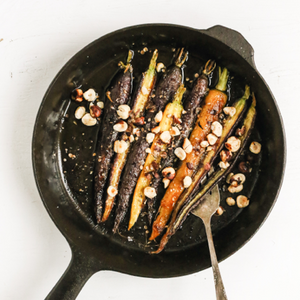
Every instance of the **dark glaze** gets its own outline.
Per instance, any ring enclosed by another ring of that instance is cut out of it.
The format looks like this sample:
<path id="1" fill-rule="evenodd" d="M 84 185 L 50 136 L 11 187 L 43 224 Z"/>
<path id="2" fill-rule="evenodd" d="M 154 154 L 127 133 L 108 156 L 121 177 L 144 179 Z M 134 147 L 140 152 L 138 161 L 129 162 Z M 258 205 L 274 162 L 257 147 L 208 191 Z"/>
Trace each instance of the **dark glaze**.
<path id="1" fill-rule="evenodd" d="M 169 166 L 173 166 L 175 161 L 176 157 L 173 150 L 180 146 L 183 142 L 184 138 L 188 138 L 192 129 L 196 119 L 199 106 L 204 98 L 207 92 L 208 86 L 208 79 L 206 75 L 202 74 L 195 82 L 191 92 L 185 101 L 183 106 L 186 113 L 182 114 L 181 121 L 182 119 L 181 128 L 181 134 L 172 141 L 172 146 L 168 149 L 166 158 L 161 161 L 161 170 Z M 155 212 L 155 204 L 157 197 L 151 199 L 147 198 L 148 215 L 148 219 L 150 226 Z M 159 186 L 162 181 L 162 177 L 159 172 L 156 177 L 155 176 L 151 185 L 157 191 Z"/>
<path id="2" fill-rule="evenodd" d="M 132 85 L 132 72 L 130 67 L 124 74 L 124 70 L 119 71 L 113 80 L 113 83 L 109 91 L 110 93 L 110 100 L 107 96 L 104 106 L 104 115 L 99 133 L 100 137 L 98 140 L 95 164 L 94 191 L 95 211 L 97 223 L 100 223 L 102 218 L 104 199 L 103 201 L 104 188 L 108 174 L 111 160 L 114 154 L 113 146 L 119 133 L 113 130 L 113 126 L 118 120 L 117 110 L 119 105 L 125 104 L 129 101 Z"/>
<path id="3" fill-rule="evenodd" d="M 154 120 L 155 115 L 161 110 L 163 110 L 166 105 L 174 96 L 182 81 L 182 72 L 181 68 L 175 65 L 168 69 L 157 85 L 155 92 L 155 97 L 153 97 L 150 104 L 148 105 L 145 117 L 146 123 L 140 137 L 133 146 L 129 157 L 123 172 L 118 197 L 118 203 L 116 211 L 116 215 L 113 230 L 114 234 L 123 220 L 128 209 L 130 197 L 133 192 L 141 170 L 140 166 L 143 166 L 147 155 L 146 150 L 149 146 L 149 144 L 146 140 L 147 131 L 158 125 Z M 150 122 L 147 121 L 151 118 Z"/>

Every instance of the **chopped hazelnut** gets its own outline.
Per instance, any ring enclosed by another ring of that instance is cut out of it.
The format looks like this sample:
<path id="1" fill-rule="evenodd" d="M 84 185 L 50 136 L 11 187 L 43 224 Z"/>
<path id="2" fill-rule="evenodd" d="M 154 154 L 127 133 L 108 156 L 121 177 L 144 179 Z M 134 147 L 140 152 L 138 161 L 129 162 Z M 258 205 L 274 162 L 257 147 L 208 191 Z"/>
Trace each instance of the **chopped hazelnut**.
<path id="1" fill-rule="evenodd" d="M 129 138 L 130 143 L 134 142 L 134 136 L 132 135 L 130 135 Z"/>
<path id="2" fill-rule="evenodd" d="M 122 153 L 126 151 L 128 147 L 128 143 L 123 140 L 119 141 L 118 139 L 116 142 L 115 140 L 114 147 L 114 151 L 117 153 Z"/>
<path id="3" fill-rule="evenodd" d="M 236 187 L 235 187 L 231 185 L 228 187 L 228 191 L 231 193 L 237 193 L 243 190 L 243 185 L 241 185 L 243 184 L 239 185 Z"/>
<path id="4" fill-rule="evenodd" d="M 177 147 L 174 152 L 175 154 L 180 160 L 184 160 L 186 157 L 186 153 L 181 147 Z"/>
<path id="5" fill-rule="evenodd" d="M 251 152 L 255 154 L 259 154 L 261 150 L 261 144 L 259 142 L 253 141 L 250 145 L 250 147 L 249 148 Z"/>
<path id="6" fill-rule="evenodd" d="M 241 143 L 240 139 L 239 139 L 234 136 L 230 136 L 232 137 L 229 137 L 225 144 L 225 146 L 228 150 L 232 152 L 236 152 L 240 149 Z"/>
<path id="7" fill-rule="evenodd" d="M 94 89 L 90 89 L 88 90 L 84 93 L 83 94 L 83 98 L 84 96 L 85 100 L 90 101 L 94 101 L 97 97 L 97 95 Z"/>
<path id="8" fill-rule="evenodd" d="M 160 126 L 158 126 L 154 127 L 151 131 L 151 132 L 156 134 L 160 132 Z"/>
<path id="9" fill-rule="evenodd" d="M 169 130 L 171 135 L 174 136 L 179 136 L 180 134 L 180 129 L 179 131 L 178 127 L 174 126 L 172 126 L 170 130 Z"/>
<path id="10" fill-rule="evenodd" d="M 120 121 L 114 125 L 113 128 L 115 131 L 120 132 L 125 132 L 127 130 L 128 126 L 128 124 L 124 121 Z"/>
<path id="11" fill-rule="evenodd" d="M 156 197 L 157 194 L 156 193 L 155 189 L 152 187 L 146 187 L 144 190 L 144 195 L 147 197 L 151 199 L 152 198 Z"/>
<path id="12" fill-rule="evenodd" d="M 104 107 L 104 102 L 100 101 L 98 103 L 97 101 L 97 106 L 101 108 L 102 110 Z"/>
<path id="13" fill-rule="evenodd" d="M 149 144 L 152 143 L 155 137 L 155 134 L 153 133 L 147 133 L 146 138 L 146 140 Z"/>
<path id="14" fill-rule="evenodd" d="M 86 111 L 86 110 L 84 106 L 80 106 L 76 109 L 75 113 L 75 117 L 76 119 L 80 119 L 85 115 Z"/>
<path id="15" fill-rule="evenodd" d="M 238 174 L 233 175 L 230 180 L 232 181 L 236 181 L 239 183 L 237 184 L 242 184 L 244 183 L 246 179 L 245 175 L 241 173 L 236 173 Z"/>
<path id="16" fill-rule="evenodd" d="M 184 177 L 183 182 L 184 188 L 188 188 L 192 183 L 192 178 L 189 176 L 185 176 L 185 179 Z"/>
<path id="17" fill-rule="evenodd" d="M 163 178 L 162 182 L 164 183 L 164 187 L 165 189 L 169 186 L 170 182 L 170 179 L 164 178 Z"/>
<path id="18" fill-rule="evenodd" d="M 71 98 L 77 102 L 82 102 L 83 100 L 83 91 L 80 89 L 75 89 L 72 93 L 71 97 L 73 97 Z"/>
<path id="19" fill-rule="evenodd" d="M 156 71 L 158 72 L 162 71 L 163 68 L 164 70 L 165 66 L 162 62 L 158 62 L 160 63 L 157 63 L 156 67 Z"/>
<path id="20" fill-rule="evenodd" d="M 118 108 L 117 113 L 120 118 L 124 120 L 128 119 L 130 110 L 130 107 L 128 105 L 124 104 L 122 106 L 121 104 Z"/>
<path id="21" fill-rule="evenodd" d="M 107 190 L 108 195 L 112 197 L 114 197 L 118 194 L 118 190 L 114 187 L 113 186 L 109 186 Z"/>
<path id="22" fill-rule="evenodd" d="M 224 213 L 225 210 L 224 209 L 222 206 L 219 206 L 215 213 L 215 215 L 220 216 Z"/>
<path id="23" fill-rule="evenodd" d="M 243 208 L 249 205 L 249 200 L 246 196 L 240 195 L 237 198 L 237 205 L 239 208 Z"/>
<path id="24" fill-rule="evenodd" d="M 176 173 L 174 168 L 170 167 L 167 167 L 163 169 L 162 172 L 163 177 L 167 178 L 171 180 L 173 180 L 175 176 L 175 172 Z"/>
<path id="25" fill-rule="evenodd" d="M 163 115 L 162 111 L 160 111 L 155 115 L 154 119 L 156 123 L 159 123 L 162 119 Z"/>
<path id="26" fill-rule="evenodd" d="M 232 197 L 228 197 L 226 200 L 226 203 L 230 206 L 231 206 L 235 205 L 235 201 Z"/>
<path id="27" fill-rule="evenodd" d="M 145 152 L 149 154 L 151 153 L 151 149 L 150 148 L 146 148 Z"/>
<path id="28" fill-rule="evenodd" d="M 221 124 L 217 121 L 213 122 L 211 126 L 212 132 L 212 133 L 218 137 L 221 137 L 223 128 Z"/>
<path id="29" fill-rule="evenodd" d="M 236 108 L 234 107 L 225 107 L 223 110 L 225 114 L 231 116 L 229 117 L 233 117 L 234 116 L 236 112 Z"/>
<path id="30" fill-rule="evenodd" d="M 222 150 L 220 153 L 220 157 L 223 162 L 228 162 L 232 157 L 232 153 L 228 150 Z"/>
<path id="31" fill-rule="evenodd" d="M 214 145 L 218 139 L 218 137 L 213 134 L 211 134 L 211 133 L 207 135 L 207 139 L 210 145 Z"/>
<path id="32" fill-rule="evenodd" d="M 95 105 L 91 105 L 90 108 L 90 113 L 93 118 L 97 118 L 100 117 L 100 116 L 102 112 L 99 106 Z"/>
<path id="33" fill-rule="evenodd" d="M 226 169 L 231 165 L 227 162 L 226 162 L 220 161 L 222 162 L 218 162 L 220 163 L 218 164 L 220 168 L 225 169 Z"/>
<path id="34" fill-rule="evenodd" d="M 160 134 L 160 138 L 164 143 L 169 144 L 171 140 L 171 135 L 169 131 L 165 131 Z"/>
<path id="35" fill-rule="evenodd" d="M 89 113 L 86 113 L 82 118 L 82 120 L 81 118 L 83 124 L 87 126 L 92 126 L 96 125 L 97 121 L 96 119 L 92 117 Z"/>
<path id="36" fill-rule="evenodd" d="M 193 148 L 190 141 L 188 140 L 190 139 L 185 138 L 183 144 L 183 148 L 186 153 L 188 153 L 192 152 Z"/>
<path id="37" fill-rule="evenodd" d="M 201 147 L 204 148 L 208 147 L 209 146 L 209 142 L 205 140 L 206 141 L 202 141 L 200 144 Z"/>
<path id="38" fill-rule="evenodd" d="M 235 174 L 233 173 L 229 173 L 226 178 L 226 183 L 230 184 L 230 181 L 231 177 Z"/>

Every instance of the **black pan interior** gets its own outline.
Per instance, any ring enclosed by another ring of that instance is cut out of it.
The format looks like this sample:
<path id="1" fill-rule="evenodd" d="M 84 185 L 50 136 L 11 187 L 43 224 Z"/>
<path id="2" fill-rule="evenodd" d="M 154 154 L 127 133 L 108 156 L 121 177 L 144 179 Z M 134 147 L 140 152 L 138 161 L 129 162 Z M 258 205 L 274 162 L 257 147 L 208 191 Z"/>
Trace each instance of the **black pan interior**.
<path id="1" fill-rule="evenodd" d="M 129 234 L 126 229 L 126 219 L 118 235 L 111 235 L 112 218 L 103 226 L 96 226 L 93 214 L 92 194 L 94 154 L 99 126 L 87 127 L 74 118 L 74 112 L 78 104 L 70 100 L 70 93 L 76 86 L 85 90 L 92 87 L 104 98 L 104 92 L 110 80 L 116 71 L 118 62 L 125 59 L 129 48 L 135 51 L 133 63 L 135 80 L 137 84 L 140 74 L 147 68 L 153 50 L 157 48 L 159 52 L 159 60 L 166 65 L 170 64 L 176 48 L 183 47 L 189 51 L 189 58 L 184 70 L 185 78 L 193 78 L 207 59 L 215 59 L 219 65 L 227 67 L 230 72 L 229 101 L 233 101 L 242 95 L 245 83 L 249 84 L 257 99 L 258 114 L 255 129 L 249 142 L 253 140 L 261 141 L 264 151 L 253 160 L 253 170 L 246 183 L 242 193 L 250 197 L 251 205 L 244 210 L 228 206 L 224 203 L 228 193 L 223 191 L 224 182 L 220 184 L 221 195 L 222 199 L 221 204 L 227 211 L 220 217 L 213 217 L 212 224 L 216 249 L 219 260 L 224 259 L 239 249 L 257 230 L 268 214 L 274 202 L 280 186 L 284 167 L 284 139 L 281 121 L 271 93 L 256 69 L 229 47 L 202 32 L 184 27 L 168 25 L 144 25 L 125 29 L 108 35 L 89 45 L 71 59 L 56 77 L 49 88 L 41 106 L 36 123 L 33 142 L 33 160 L 37 183 L 43 200 L 51 216 L 72 247 L 79 249 L 86 255 L 95 257 L 105 268 L 142 276 L 157 277 L 167 277 L 187 274 L 209 267 L 210 263 L 202 221 L 191 215 L 187 219 L 183 226 L 170 241 L 166 250 L 158 255 L 149 255 L 148 251 L 156 244 L 147 244 L 148 224 L 144 215 Z M 217 74 L 211 77 L 211 88 L 215 83 Z M 139 53 L 146 46 L 149 51 L 144 54 Z"/>

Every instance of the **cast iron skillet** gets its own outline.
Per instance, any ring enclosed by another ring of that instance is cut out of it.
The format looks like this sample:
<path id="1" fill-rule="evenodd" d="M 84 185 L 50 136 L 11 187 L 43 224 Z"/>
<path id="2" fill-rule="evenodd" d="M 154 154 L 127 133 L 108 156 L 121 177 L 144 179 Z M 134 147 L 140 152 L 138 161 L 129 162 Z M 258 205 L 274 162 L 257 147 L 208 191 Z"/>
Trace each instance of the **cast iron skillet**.
<path id="1" fill-rule="evenodd" d="M 197 233 L 203 229 L 200 221 L 191 216 L 186 221 L 187 225 L 171 239 L 169 247 L 158 255 L 149 255 L 145 249 L 127 239 L 114 236 L 107 230 L 95 225 L 93 218 L 91 197 L 92 183 L 90 172 L 93 164 L 94 138 L 97 133 L 97 127 L 91 128 L 84 127 L 80 122 L 76 125 L 71 121 L 75 103 L 70 101 L 70 91 L 81 85 L 85 88 L 94 87 L 102 96 L 109 80 L 116 70 L 116 63 L 125 58 L 128 49 L 132 48 L 136 51 L 146 46 L 150 49 L 158 48 L 161 56 L 159 60 L 165 59 L 171 48 L 184 47 L 191 53 L 186 70 L 197 71 L 201 63 L 210 58 L 215 59 L 230 70 L 242 83 L 247 82 L 256 95 L 258 115 L 256 123 L 258 129 L 257 138 L 261 139 L 263 147 L 259 168 L 255 170 L 257 182 L 251 192 L 251 205 L 247 208 L 234 213 L 219 226 L 220 221 L 215 223 L 214 238 L 218 259 L 223 260 L 235 252 L 253 236 L 268 215 L 276 199 L 282 182 L 285 163 L 285 141 L 282 121 L 274 98 L 268 87 L 256 69 L 253 59 L 253 49 L 245 39 L 237 32 L 221 26 L 217 26 L 204 30 L 200 30 L 176 25 L 160 24 L 148 24 L 125 28 L 109 34 L 95 41 L 76 54 L 62 69 L 52 82 L 42 102 L 36 121 L 33 137 L 33 166 L 37 185 L 42 199 L 50 216 L 67 240 L 72 250 L 72 259 L 67 270 L 46 299 L 75 299 L 89 277 L 100 270 L 111 270 L 139 276 L 158 278 L 186 275 L 210 267 L 210 260 L 206 240 Z M 141 59 L 140 71 L 137 65 L 135 71 L 142 72 L 149 62 L 149 57 Z M 67 151 L 75 153 L 79 160 L 72 161 L 68 156 Z M 193 61 L 198 59 L 199 63 L 195 68 Z M 65 166 L 64 162 L 69 158 L 70 163 Z M 138 240 L 140 232 L 134 232 Z M 81 163 L 80 170 L 76 161 Z"/>

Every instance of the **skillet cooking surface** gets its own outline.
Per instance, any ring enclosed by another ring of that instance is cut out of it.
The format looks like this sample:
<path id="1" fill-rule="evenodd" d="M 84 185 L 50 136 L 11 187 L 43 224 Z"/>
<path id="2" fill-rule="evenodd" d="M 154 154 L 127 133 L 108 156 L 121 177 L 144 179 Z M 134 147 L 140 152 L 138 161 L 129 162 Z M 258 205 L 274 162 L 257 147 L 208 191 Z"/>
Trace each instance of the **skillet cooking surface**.
<path id="1" fill-rule="evenodd" d="M 219 184 L 221 191 L 221 204 L 226 210 L 223 216 L 212 218 L 212 227 L 216 249 L 219 260 L 224 259 L 239 249 L 257 230 L 268 214 L 274 202 L 281 183 L 284 165 L 284 140 L 281 120 L 273 98 L 268 88 L 249 59 L 245 59 L 226 45 L 208 35 L 215 31 L 201 31 L 173 25 L 142 25 L 121 30 L 105 36 L 94 42 L 75 55 L 64 67 L 54 80 L 46 94 L 37 117 L 33 142 L 33 160 L 36 179 L 41 196 L 51 216 L 70 244 L 73 249 L 80 249 L 85 255 L 94 257 L 103 263 L 102 269 L 111 269 L 142 276 L 157 277 L 177 276 L 201 270 L 210 266 L 210 261 L 207 249 L 205 233 L 201 220 L 191 215 L 185 221 L 182 228 L 172 237 L 164 251 L 158 255 L 151 255 L 147 253 L 155 244 L 148 245 L 146 239 L 148 227 L 146 215 L 140 219 L 131 231 L 127 233 L 128 214 L 120 229 L 120 235 L 111 233 L 114 214 L 110 217 L 107 224 L 96 226 L 93 211 L 93 199 L 92 192 L 94 155 L 99 125 L 87 127 L 74 117 L 75 110 L 80 104 L 70 100 L 70 92 L 77 87 L 81 87 L 83 91 L 93 87 L 103 100 L 106 88 L 117 69 L 118 62 L 126 58 L 128 49 L 134 50 L 135 56 L 132 62 L 134 70 L 135 87 L 141 73 L 147 69 L 152 53 L 148 52 L 143 55 L 137 52 L 145 47 L 152 51 L 157 48 L 159 52 L 158 62 L 162 61 L 166 65 L 170 64 L 174 53 L 172 49 L 182 47 L 189 51 L 189 57 L 184 70 L 185 78 L 193 78 L 193 73 L 199 73 L 200 67 L 209 59 L 215 59 L 219 65 L 227 67 L 231 75 L 229 94 L 229 102 L 242 96 L 245 84 L 249 84 L 257 99 L 258 114 L 255 127 L 248 144 L 253 140 L 262 141 L 262 154 L 256 157 L 251 175 L 247 177 L 242 193 L 251 198 L 249 207 L 242 209 L 227 206 L 224 202 L 229 192 L 223 192 L 223 182 Z M 215 75 L 211 79 L 211 86 L 215 84 Z"/>

